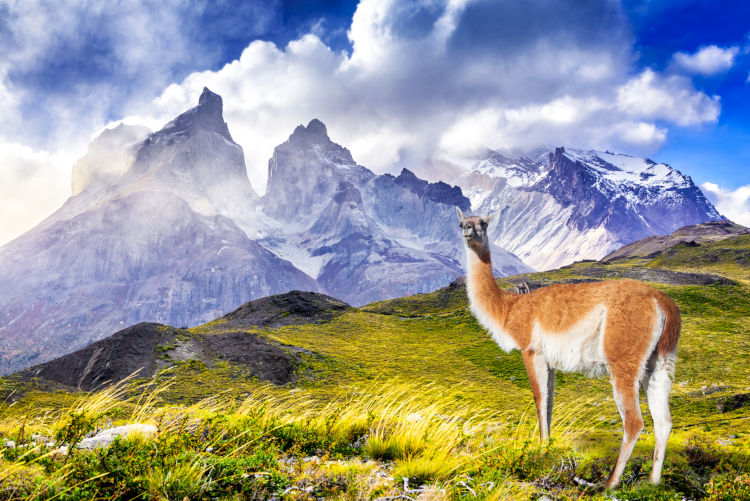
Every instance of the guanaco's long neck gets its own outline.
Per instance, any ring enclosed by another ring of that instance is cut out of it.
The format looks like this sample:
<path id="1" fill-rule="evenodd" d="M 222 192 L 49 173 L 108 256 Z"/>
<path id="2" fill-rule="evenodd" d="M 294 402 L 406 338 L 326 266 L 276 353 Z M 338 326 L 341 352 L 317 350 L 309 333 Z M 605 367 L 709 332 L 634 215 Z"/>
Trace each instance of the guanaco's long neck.
<path id="1" fill-rule="evenodd" d="M 467 265 L 468 269 L 467 280 L 467 290 L 472 307 L 480 312 L 487 318 L 497 322 L 499 327 L 504 327 L 510 310 L 516 299 L 514 294 L 501 290 L 496 283 L 493 273 L 489 250 L 485 245 L 477 252 L 471 249 L 467 249 Z"/>

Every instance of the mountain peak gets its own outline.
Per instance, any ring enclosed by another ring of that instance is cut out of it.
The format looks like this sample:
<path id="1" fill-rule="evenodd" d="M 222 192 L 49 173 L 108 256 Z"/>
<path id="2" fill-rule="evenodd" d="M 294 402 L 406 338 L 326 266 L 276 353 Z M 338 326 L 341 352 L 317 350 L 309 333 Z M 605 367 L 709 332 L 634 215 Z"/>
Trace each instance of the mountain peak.
<path id="1" fill-rule="evenodd" d="M 221 112 L 223 105 L 223 101 L 221 97 L 206 87 L 204 87 L 202 92 L 199 98 L 199 106 L 218 106 L 219 111 Z"/>
<path id="2" fill-rule="evenodd" d="M 315 118 L 310 121 L 306 127 L 301 124 L 297 126 L 292 134 L 289 138 L 290 142 L 308 145 L 308 144 L 321 143 L 326 144 L 331 142 L 331 141 L 327 133 L 327 129 L 324 123 Z"/>
<path id="3" fill-rule="evenodd" d="M 428 182 L 419 178 L 411 171 L 403 167 L 401 172 L 395 180 L 396 184 L 403 186 L 415 193 L 422 193 L 428 185 Z"/>
<path id="4" fill-rule="evenodd" d="M 218 133 L 233 142 L 227 125 L 223 118 L 223 101 L 221 96 L 204 87 L 199 99 L 197 106 L 183 113 L 170 122 L 160 131 L 155 134 L 162 136 L 167 135 L 173 135 L 171 136 L 186 134 L 192 135 L 196 130 Z"/>
<path id="5" fill-rule="evenodd" d="M 327 130 L 325 124 L 316 118 L 313 118 L 308 124 L 306 128 L 307 132 L 312 134 L 319 135 L 326 137 L 328 137 Z"/>

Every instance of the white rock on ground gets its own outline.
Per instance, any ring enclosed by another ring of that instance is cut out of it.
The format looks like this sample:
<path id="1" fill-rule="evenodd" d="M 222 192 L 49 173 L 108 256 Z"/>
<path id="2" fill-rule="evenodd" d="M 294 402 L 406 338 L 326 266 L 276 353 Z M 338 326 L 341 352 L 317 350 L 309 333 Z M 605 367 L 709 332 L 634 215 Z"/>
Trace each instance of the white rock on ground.
<path id="1" fill-rule="evenodd" d="M 94 436 L 83 439 L 77 445 L 78 448 L 85 449 L 93 449 L 107 447 L 114 441 L 115 437 L 120 436 L 125 437 L 135 435 L 141 435 L 145 437 L 149 437 L 157 433 L 158 430 L 156 426 L 143 424 L 130 424 L 100 431 L 99 433 Z"/>

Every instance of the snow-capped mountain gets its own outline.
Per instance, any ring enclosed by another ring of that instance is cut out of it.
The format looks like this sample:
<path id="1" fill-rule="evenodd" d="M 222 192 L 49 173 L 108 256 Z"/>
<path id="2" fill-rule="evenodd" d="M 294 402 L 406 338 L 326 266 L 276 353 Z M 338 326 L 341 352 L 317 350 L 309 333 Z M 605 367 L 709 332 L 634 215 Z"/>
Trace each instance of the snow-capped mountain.
<path id="1" fill-rule="evenodd" d="M 277 147 L 269 163 L 269 185 L 263 199 L 254 192 L 247 177 L 242 148 L 234 142 L 222 115 L 222 98 L 205 88 L 197 106 L 183 113 L 155 133 L 124 125 L 104 132 L 74 166 L 73 194 L 59 210 L 27 233 L 0 248 L 0 375 L 76 350 L 125 327 L 145 320 L 187 327 L 211 320 L 250 300 L 295 289 L 326 292 L 354 304 L 432 290 L 445 285 L 462 273 L 460 242 L 454 207 L 468 208 L 469 202 L 457 188 L 440 183 L 426 183 L 405 170 L 399 177 L 378 176 L 354 162 L 349 151 L 329 140 L 325 125 L 316 120 L 296 129 L 287 142 Z M 506 253 L 499 269 L 507 274 L 530 270 L 520 260 Z"/>
<path id="2" fill-rule="evenodd" d="M 668 234 L 680 227 L 723 218 L 691 179 L 668 165 L 637 157 L 598 151 L 557 148 L 528 155 L 511 156 L 489 151 L 481 157 L 463 161 L 464 172 L 455 180 L 469 197 L 475 213 L 485 214 L 499 212 L 500 216 L 491 231 L 497 236 L 495 243 L 520 257 L 526 263 L 539 270 L 551 269 L 582 259 L 598 259 L 623 245 L 648 236 Z"/>

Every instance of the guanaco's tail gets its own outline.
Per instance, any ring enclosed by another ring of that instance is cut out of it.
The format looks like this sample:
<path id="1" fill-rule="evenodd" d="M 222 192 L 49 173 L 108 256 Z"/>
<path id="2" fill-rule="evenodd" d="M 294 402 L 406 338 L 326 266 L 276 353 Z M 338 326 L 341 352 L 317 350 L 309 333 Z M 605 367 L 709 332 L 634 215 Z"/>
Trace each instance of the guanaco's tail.
<path id="1" fill-rule="evenodd" d="M 675 353 L 680 332 L 681 326 L 681 316 L 680 311 L 674 300 L 665 294 L 660 293 L 657 298 L 658 305 L 666 315 L 664 328 L 661 336 L 657 344 L 657 349 L 658 353 L 661 357 L 665 358 Z"/>

